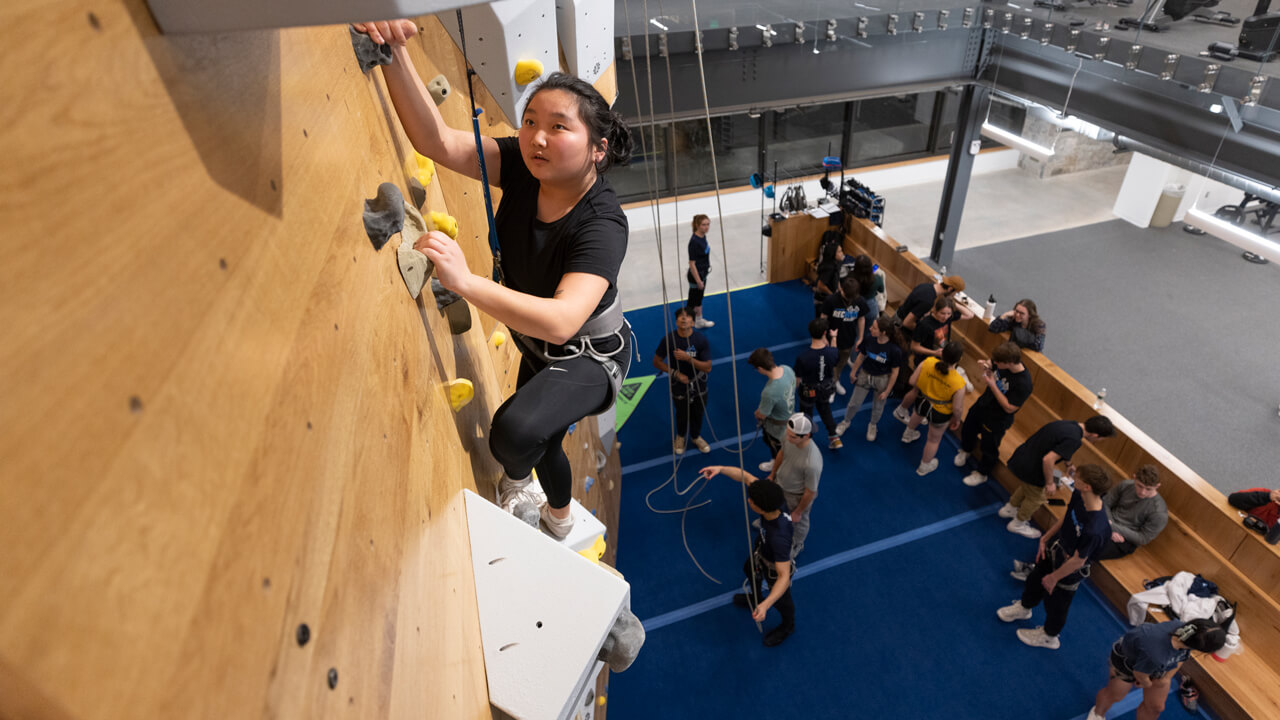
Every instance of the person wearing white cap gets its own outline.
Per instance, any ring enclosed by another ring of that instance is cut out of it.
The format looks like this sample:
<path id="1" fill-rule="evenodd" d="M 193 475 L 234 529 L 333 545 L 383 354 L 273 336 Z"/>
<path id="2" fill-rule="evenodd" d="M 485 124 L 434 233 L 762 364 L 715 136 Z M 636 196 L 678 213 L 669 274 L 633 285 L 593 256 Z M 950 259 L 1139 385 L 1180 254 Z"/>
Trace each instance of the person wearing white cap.
<path id="1" fill-rule="evenodd" d="M 803 549 L 805 540 L 810 528 L 810 516 L 813 502 L 818 494 L 818 486 L 823 467 L 823 458 L 817 446 L 812 440 L 812 421 L 802 413 L 795 413 L 787 421 L 786 440 L 776 458 L 774 466 L 769 478 L 775 480 L 783 489 L 794 526 L 791 555 L 794 559 Z"/>

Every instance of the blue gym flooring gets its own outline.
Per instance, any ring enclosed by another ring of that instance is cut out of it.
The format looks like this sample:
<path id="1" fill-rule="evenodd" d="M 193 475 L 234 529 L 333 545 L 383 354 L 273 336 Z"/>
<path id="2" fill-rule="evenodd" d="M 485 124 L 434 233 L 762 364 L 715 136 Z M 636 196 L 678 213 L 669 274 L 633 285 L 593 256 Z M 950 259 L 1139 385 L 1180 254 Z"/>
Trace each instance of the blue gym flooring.
<path id="1" fill-rule="evenodd" d="M 632 609 L 646 625 L 647 641 L 634 666 L 609 680 L 608 718 L 727 718 L 772 711 L 799 718 L 1083 718 L 1105 678 L 1109 645 L 1125 630 L 1120 618 L 1089 585 L 1075 599 L 1059 651 L 1030 648 L 1018 642 L 1013 630 L 1042 623 L 1043 608 L 1029 621 L 1005 625 L 994 612 L 1020 595 L 1021 584 L 1008 575 L 1013 558 L 1031 559 L 1037 542 L 1008 533 L 994 513 L 1008 495 L 993 483 L 970 489 L 959 481 L 968 470 L 952 466 L 956 445 L 949 435 L 939 450 L 940 468 L 923 479 L 915 474 L 924 440 L 903 446 L 890 399 L 875 444 L 864 439 L 870 404 L 860 408 L 841 450 L 828 450 L 826 430 L 816 421 L 814 437 L 822 449 L 825 467 L 793 593 L 797 609 L 796 632 L 780 646 L 766 649 L 748 612 L 730 604 L 731 594 L 740 591 L 748 543 L 741 485 L 721 477 L 703 484 L 696 473 L 707 464 L 738 464 L 726 295 L 713 295 L 704 300 L 704 315 L 718 323 L 706 333 L 715 357 L 703 435 L 714 447 L 705 457 L 694 448 L 677 460 L 671 450 L 671 413 L 666 375 L 657 379 L 620 432 L 623 474 L 617 565 L 632 585 Z M 765 379 L 744 361 L 754 347 L 771 347 L 778 362 L 789 364 L 806 344 L 812 305 L 808 289 L 796 281 L 733 292 L 742 442 L 749 473 L 769 455 L 756 433 L 753 412 Z M 650 362 L 673 306 L 628 311 L 641 359 L 633 364 L 631 375 L 655 373 Z M 1131 718 L 1140 697 L 1134 694 L 1111 710 L 1110 717 Z M 1172 696 L 1168 713 L 1183 713 Z M 764 630 L 779 622 L 772 610 Z M 837 399 L 839 421 L 847 396 Z"/>

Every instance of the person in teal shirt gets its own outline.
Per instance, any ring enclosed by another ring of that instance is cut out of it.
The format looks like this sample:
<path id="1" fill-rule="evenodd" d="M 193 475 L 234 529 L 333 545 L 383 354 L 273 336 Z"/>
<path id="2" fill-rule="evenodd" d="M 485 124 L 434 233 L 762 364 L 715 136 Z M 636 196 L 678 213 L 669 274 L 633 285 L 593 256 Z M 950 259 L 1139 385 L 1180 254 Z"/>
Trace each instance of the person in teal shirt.
<path id="1" fill-rule="evenodd" d="M 794 412 L 796 380 L 794 371 L 790 367 L 777 365 L 770 351 L 762 347 L 754 350 L 748 358 L 748 363 L 769 380 L 762 391 L 760 403 L 754 414 L 757 421 L 761 425 L 764 439 L 770 450 L 770 459 L 759 466 L 761 471 L 768 472 L 772 471 L 774 459 L 782 446 L 787 421 Z"/>

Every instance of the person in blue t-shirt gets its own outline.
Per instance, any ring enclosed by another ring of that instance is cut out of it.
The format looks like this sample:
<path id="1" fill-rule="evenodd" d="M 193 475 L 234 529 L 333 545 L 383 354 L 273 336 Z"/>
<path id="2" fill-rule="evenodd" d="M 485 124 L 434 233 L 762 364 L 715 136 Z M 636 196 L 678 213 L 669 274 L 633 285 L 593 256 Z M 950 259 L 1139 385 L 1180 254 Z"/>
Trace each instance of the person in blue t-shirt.
<path id="1" fill-rule="evenodd" d="M 1112 531 L 1103 506 L 1103 497 L 1112 485 L 1112 480 L 1103 468 L 1094 464 L 1085 464 L 1076 470 L 1075 488 L 1064 515 L 1040 537 L 1035 564 L 1026 578 L 1021 599 L 997 611 L 998 618 L 1005 622 L 1028 619 L 1032 616 L 1032 608 L 1044 601 L 1046 616 L 1044 626 L 1033 629 L 1022 628 L 1017 631 L 1018 638 L 1027 645 L 1055 650 L 1060 646 L 1059 635 L 1064 626 L 1069 608 L 1077 588 L 1089 575 L 1090 563 L 1100 552 Z"/>
<path id="2" fill-rule="evenodd" d="M 689 288 L 686 308 L 694 314 L 694 327 L 701 329 L 713 327 L 715 323 L 703 318 L 702 303 L 706 287 L 707 277 L 710 271 L 710 246 L 706 236 L 710 226 L 710 218 L 704 214 L 694 215 L 692 222 L 693 232 L 688 245 L 688 266 L 687 277 Z"/>
<path id="3" fill-rule="evenodd" d="M 1107 710 L 1127 695 L 1135 684 L 1143 690 L 1143 699 L 1136 712 L 1137 720 L 1156 720 L 1163 711 L 1173 677 L 1193 652 L 1215 653 L 1225 645 L 1228 636 L 1221 626 L 1205 619 L 1196 619 L 1186 622 L 1179 620 L 1144 624 L 1130 630 L 1114 643 L 1110 655 L 1110 681 L 1096 694 L 1095 703 L 1086 716 L 1086 720 L 1105 720 Z"/>
<path id="4" fill-rule="evenodd" d="M 846 409 L 844 418 L 837 427 L 837 435 L 844 435 L 869 392 L 874 393 L 870 419 L 867 429 L 866 440 L 875 442 L 879 422 L 887 399 L 905 362 L 905 338 L 891 315 L 885 314 L 878 317 L 875 322 L 870 323 L 868 331 L 852 364 L 851 373 L 854 377 L 854 389 Z"/>
<path id="5" fill-rule="evenodd" d="M 842 447 L 830 406 L 830 400 L 834 392 L 838 361 L 838 350 L 830 345 L 837 331 L 829 328 L 826 319 L 818 318 L 810 321 L 808 328 L 812 344 L 797 356 L 794 367 L 797 384 L 796 398 L 798 410 L 811 418 L 815 406 L 827 429 L 830 449 L 838 449 Z"/>
<path id="6" fill-rule="evenodd" d="M 752 619 L 758 623 L 764 620 L 770 607 L 776 608 L 781 616 L 781 623 L 763 636 L 763 645 L 771 647 L 781 644 L 794 630 L 795 607 L 790 591 L 794 572 L 791 556 L 793 525 L 791 518 L 785 511 L 785 495 L 781 486 L 772 480 L 762 479 L 733 466 L 708 466 L 701 471 L 701 476 L 708 480 L 720 474 L 746 484 L 749 508 L 761 516 L 759 525 L 760 533 L 755 541 L 751 555 L 744 565 L 747 593 L 735 594 L 732 600 L 736 606 L 752 609 Z M 767 580 L 770 592 L 765 596 L 762 585 Z"/>
<path id="7" fill-rule="evenodd" d="M 708 375 L 712 366 L 710 345 L 705 336 L 695 330 L 693 313 L 686 308 L 678 308 L 675 314 L 676 329 L 658 343 L 652 363 L 655 368 L 668 374 L 675 419 L 675 436 L 673 450 L 676 455 L 684 454 L 686 436 L 703 453 L 710 453 L 710 446 L 700 435 L 706 404 Z"/>

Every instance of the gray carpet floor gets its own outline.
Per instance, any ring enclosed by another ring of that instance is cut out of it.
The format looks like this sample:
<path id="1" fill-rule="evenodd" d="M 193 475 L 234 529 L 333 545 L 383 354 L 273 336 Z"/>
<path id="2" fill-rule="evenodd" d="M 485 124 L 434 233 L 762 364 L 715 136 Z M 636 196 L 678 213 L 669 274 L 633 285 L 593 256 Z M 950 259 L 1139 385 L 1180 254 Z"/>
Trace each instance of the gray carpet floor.
<path id="1" fill-rule="evenodd" d="M 984 300 L 994 292 L 1001 313 L 1023 296 L 1035 300 L 1047 325 L 1046 354 L 1090 389 L 1107 388 L 1107 402 L 1224 493 L 1252 486 L 1280 486 L 1280 286 L 1280 266 L 1247 264 L 1235 247 L 1210 236 L 1190 236 L 1177 224 L 1165 229 L 1142 229 L 1118 220 L 959 251 L 953 269 L 966 279 L 970 296 Z"/>

